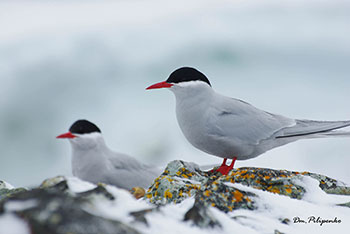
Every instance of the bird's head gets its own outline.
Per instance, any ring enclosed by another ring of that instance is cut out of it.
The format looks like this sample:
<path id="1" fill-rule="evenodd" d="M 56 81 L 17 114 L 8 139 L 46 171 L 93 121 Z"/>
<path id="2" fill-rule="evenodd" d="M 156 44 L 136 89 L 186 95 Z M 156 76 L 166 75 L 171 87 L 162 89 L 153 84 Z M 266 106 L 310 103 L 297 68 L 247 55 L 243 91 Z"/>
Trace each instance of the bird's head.
<path id="1" fill-rule="evenodd" d="M 160 82 L 152 85 L 146 88 L 148 90 L 153 89 L 168 88 L 175 93 L 177 93 L 179 89 L 180 90 L 201 89 L 208 88 L 212 87 L 207 77 L 202 73 L 194 68 L 188 67 L 182 67 L 172 72 L 166 81 Z"/>
<path id="2" fill-rule="evenodd" d="M 55 138 L 61 139 L 65 139 L 63 138 L 69 139 L 70 143 L 72 144 L 73 148 L 77 148 L 83 150 L 87 150 L 93 148 L 94 148 L 102 143 L 103 143 L 103 138 L 101 132 L 101 130 L 93 123 L 87 120 L 77 120 L 77 121 L 73 123 L 68 132 L 60 135 Z"/>

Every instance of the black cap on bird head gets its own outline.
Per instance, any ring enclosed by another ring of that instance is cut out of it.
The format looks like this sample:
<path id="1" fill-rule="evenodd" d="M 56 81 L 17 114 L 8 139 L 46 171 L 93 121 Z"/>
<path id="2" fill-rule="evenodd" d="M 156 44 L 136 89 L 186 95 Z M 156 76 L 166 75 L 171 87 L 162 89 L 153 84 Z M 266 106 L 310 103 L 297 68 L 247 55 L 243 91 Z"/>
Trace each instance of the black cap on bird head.
<path id="1" fill-rule="evenodd" d="M 202 73 L 194 68 L 188 67 L 183 67 L 181 68 L 180 68 L 171 73 L 169 77 L 166 81 L 168 83 L 177 83 L 191 81 L 202 81 L 206 83 L 210 86 L 212 86 L 211 85 L 207 77 Z"/>
<path id="2" fill-rule="evenodd" d="M 87 120 L 78 120 L 74 123 L 73 123 L 69 130 L 71 133 L 80 134 L 86 134 L 90 133 L 97 132 L 101 133 L 101 130 L 93 123 Z"/>

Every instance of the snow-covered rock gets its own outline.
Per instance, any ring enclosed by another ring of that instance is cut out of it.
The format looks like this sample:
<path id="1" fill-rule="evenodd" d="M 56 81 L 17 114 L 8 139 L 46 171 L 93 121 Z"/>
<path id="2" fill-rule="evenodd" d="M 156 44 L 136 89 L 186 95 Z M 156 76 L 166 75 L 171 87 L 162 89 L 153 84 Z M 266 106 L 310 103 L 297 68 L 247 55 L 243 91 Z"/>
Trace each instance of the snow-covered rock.
<path id="1" fill-rule="evenodd" d="M 179 161 L 174 161 L 169 164 L 162 174 L 156 179 L 143 198 L 137 199 L 128 191 L 108 185 L 100 184 L 96 185 L 71 177 L 60 176 L 45 180 L 38 188 L 28 189 L 15 189 L 0 183 L 0 192 L 6 189 L 8 195 L 0 197 L 0 234 L 18 233 L 33 233 L 37 234 L 46 233 L 58 234 L 65 233 L 153 233 L 185 233 L 198 234 L 221 233 L 226 234 L 234 232 L 241 233 L 342 233 L 350 229 L 349 188 L 345 184 L 325 176 L 306 172 L 302 173 L 259 168 L 241 168 L 235 169 L 225 176 L 212 171 L 207 172 L 200 170 L 196 164 Z M 138 197 L 143 192 L 138 188 L 133 191 Z"/>

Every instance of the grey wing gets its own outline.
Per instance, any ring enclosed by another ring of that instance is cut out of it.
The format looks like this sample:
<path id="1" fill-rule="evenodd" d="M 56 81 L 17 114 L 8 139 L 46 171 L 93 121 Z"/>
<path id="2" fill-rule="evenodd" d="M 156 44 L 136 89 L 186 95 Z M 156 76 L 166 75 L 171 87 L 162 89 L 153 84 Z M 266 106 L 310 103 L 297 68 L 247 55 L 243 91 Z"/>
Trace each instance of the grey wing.
<path id="1" fill-rule="evenodd" d="M 350 132 L 343 132 L 333 131 L 335 130 L 343 128 L 350 126 L 350 121 L 325 121 L 303 120 L 296 120 L 296 124 L 294 126 L 286 128 L 281 130 L 277 136 L 277 138 L 298 137 L 308 137 L 314 135 L 320 136 L 339 135 L 339 136 L 343 135 L 349 136 Z"/>
<path id="2" fill-rule="evenodd" d="M 111 183 L 123 188 L 130 189 L 130 188 L 138 186 L 146 188 L 146 187 L 150 186 L 154 179 L 161 174 L 161 170 L 157 167 L 149 165 L 144 164 L 132 157 L 124 154 L 118 154 L 117 157 L 109 158 L 112 165 L 112 173 L 108 174 L 110 175 L 108 179 Z"/>
<path id="3" fill-rule="evenodd" d="M 272 114 L 259 109 L 247 103 L 240 100 L 229 98 L 231 99 L 223 99 L 222 103 L 214 107 L 213 115 L 209 117 L 211 126 L 215 126 L 211 129 L 211 133 L 222 137 L 226 137 L 230 139 L 233 139 L 244 144 L 258 144 L 263 140 L 271 138 L 282 129 L 295 125 L 295 120 L 278 115 Z M 220 108 L 220 106 L 225 108 Z"/>

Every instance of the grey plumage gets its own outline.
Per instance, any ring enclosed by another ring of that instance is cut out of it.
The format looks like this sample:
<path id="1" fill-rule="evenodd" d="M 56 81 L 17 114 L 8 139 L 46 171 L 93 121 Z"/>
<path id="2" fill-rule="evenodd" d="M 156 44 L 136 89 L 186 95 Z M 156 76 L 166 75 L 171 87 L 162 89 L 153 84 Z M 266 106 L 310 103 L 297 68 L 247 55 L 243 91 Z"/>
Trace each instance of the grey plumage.
<path id="1" fill-rule="evenodd" d="M 94 183 L 103 182 L 101 183 L 111 184 L 124 189 L 130 189 L 137 186 L 145 188 L 149 187 L 153 181 L 162 171 L 157 167 L 144 164 L 132 157 L 124 154 L 115 152 L 109 149 L 105 143 L 102 135 L 97 132 L 87 134 L 73 134 L 78 136 L 69 140 L 72 147 L 72 169 L 73 175 L 81 179 Z"/>
<path id="2" fill-rule="evenodd" d="M 324 137 L 337 136 L 350 136 L 350 132 L 342 132 L 336 130 L 350 126 L 350 121 L 327 121 L 297 120 L 274 114 L 261 110 L 243 101 L 218 94 L 206 83 L 201 81 L 190 81 L 181 83 L 174 84 L 169 88 L 175 94 L 176 100 L 176 113 L 178 122 L 181 129 L 188 141 L 197 148 L 210 154 L 224 158 L 231 158 L 236 157 L 240 160 L 244 160 L 255 157 L 269 150 L 300 139 Z"/>

